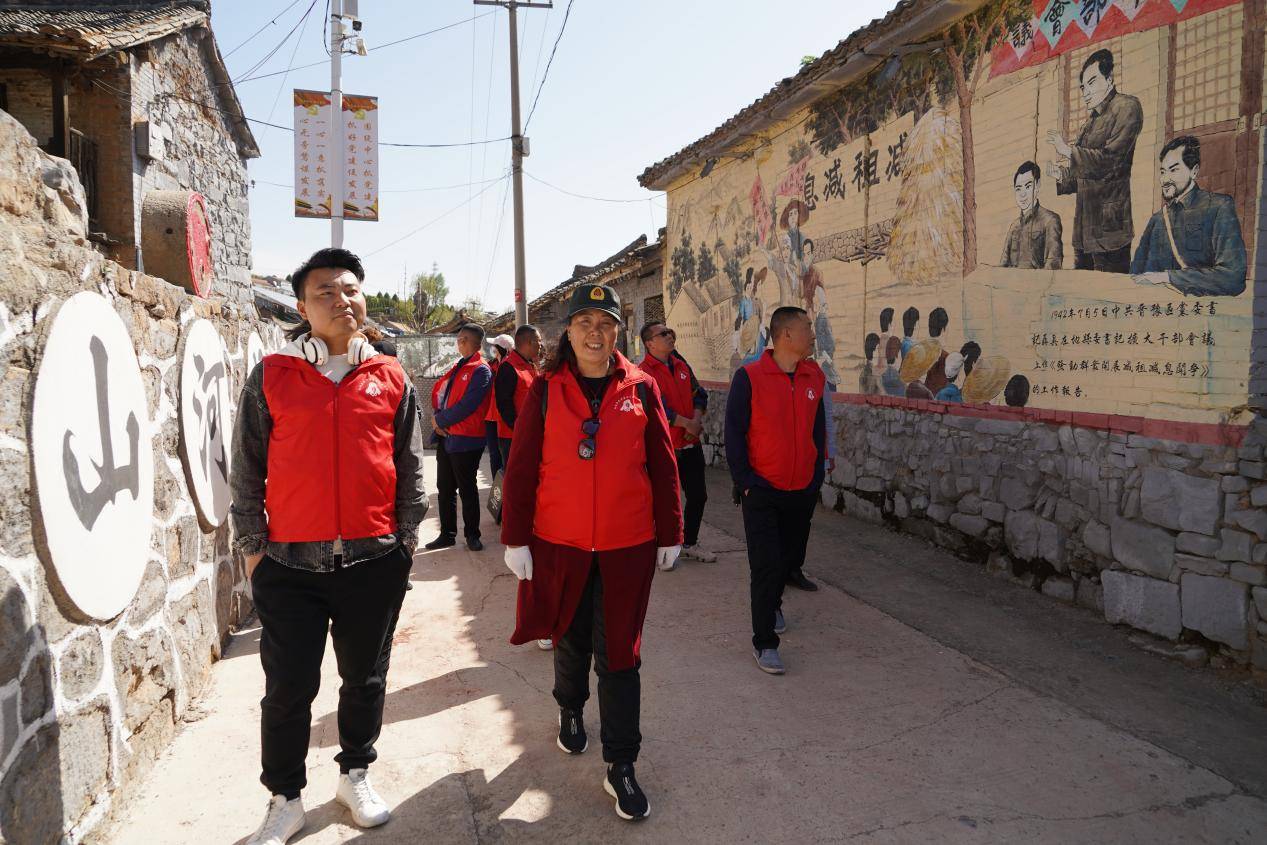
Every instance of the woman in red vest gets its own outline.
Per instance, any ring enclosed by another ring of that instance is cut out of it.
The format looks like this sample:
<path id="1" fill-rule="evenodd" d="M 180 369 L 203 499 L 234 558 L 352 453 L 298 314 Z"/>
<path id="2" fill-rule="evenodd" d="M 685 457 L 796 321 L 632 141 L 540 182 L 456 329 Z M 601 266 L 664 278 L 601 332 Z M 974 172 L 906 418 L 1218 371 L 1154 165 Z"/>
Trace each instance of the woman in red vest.
<path id="1" fill-rule="evenodd" d="M 640 744 L 640 640 L 656 563 L 670 566 L 680 551 L 683 531 L 678 479 L 671 438 L 655 381 L 614 349 L 620 320 L 620 299 L 611 287 L 585 284 L 572 293 L 566 330 L 542 377 L 534 382 L 516 421 L 505 481 L 502 536 L 508 567 L 520 578 L 516 626 L 511 641 L 516 644 L 549 637 L 556 643 L 554 696 L 560 708 L 558 746 L 569 754 L 581 754 L 588 746 L 582 712 L 589 695 L 588 674 L 592 654 L 597 675 L 603 757 L 608 767 L 603 783 L 621 818 L 635 821 L 649 815 L 649 803 L 633 775 Z"/>
<path id="2" fill-rule="evenodd" d="M 498 435 L 500 423 L 500 417 L 495 397 L 488 402 L 488 408 L 485 418 L 486 443 L 489 454 L 490 476 L 496 476 L 504 467 L 503 457 L 500 452 Z M 495 385 L 500 368 L 513 348 L 513 341 L 509 334 L 501 334 L 490 341 L 492 354 L 488 362 L 492 375 L 492 384 Z"/>

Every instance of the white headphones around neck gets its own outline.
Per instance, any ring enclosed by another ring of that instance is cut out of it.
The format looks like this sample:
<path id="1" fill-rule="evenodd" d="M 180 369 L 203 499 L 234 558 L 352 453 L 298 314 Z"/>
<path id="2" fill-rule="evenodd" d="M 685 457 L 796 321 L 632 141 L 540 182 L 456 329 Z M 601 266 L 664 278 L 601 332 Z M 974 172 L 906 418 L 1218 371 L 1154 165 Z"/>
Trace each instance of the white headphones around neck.
<path id="1" fill-rule="evenodd" d="M 317 366 L 323 365 L 328 357 L 328 348 L 324 341 L 307 333 L 298 340 L 300 350 L 304 358 L 310 363 Z M 369 341 L 364 336 L 357 334 L 349 341 L 347 355 L 349 363 L 356 366 L 375 356 L 377 352 Z"/>

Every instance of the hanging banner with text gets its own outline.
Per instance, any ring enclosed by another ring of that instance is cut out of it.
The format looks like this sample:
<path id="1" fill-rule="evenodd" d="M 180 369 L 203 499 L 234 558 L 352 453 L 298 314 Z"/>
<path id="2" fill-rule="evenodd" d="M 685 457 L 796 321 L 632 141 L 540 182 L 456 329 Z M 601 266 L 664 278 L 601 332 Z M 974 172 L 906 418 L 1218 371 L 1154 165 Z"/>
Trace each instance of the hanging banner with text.
<path id="1" fill-rule="evenodd" d="M 991 77 L 1041 63 L 1057 55 L 1114 37 L 1150 29 L 1189 19 L 1237 3 L 1242 0 L 1033 0 L 1033 16 L 1010 27 L 1008 34 L 992 51 Z"/>
<path id="2" fill-rule="evenodd" d="M 328 92 L 295 89 L 294 94 L 295 217 L 330 219 L 336 164 L 330 122 L 331 98 Z M 348 220 L 377 221 L 379 212 L 378 183 L 378 109 L 376 96 L 343 95 L 344 130 L 343 215 Z"/>

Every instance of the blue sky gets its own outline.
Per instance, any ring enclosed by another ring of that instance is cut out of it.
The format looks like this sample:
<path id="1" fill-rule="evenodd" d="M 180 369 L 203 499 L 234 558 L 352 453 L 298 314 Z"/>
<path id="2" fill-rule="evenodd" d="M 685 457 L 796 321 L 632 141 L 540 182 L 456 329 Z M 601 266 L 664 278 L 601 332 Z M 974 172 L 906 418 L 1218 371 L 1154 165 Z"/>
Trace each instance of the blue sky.
<path id="1" fill-rule="evenodd" d="M 528 131 L 532 151 L 524 166 L 527 286 L 531 298 L 569 277 L 575 264 L 594 264 L 643 233 L 652 238 L 665 219 L 664 196 L 641 189 L 635 178 L 645 167 L 703 136 L 798 68 L 802 56 L 820 54 L 892 6 L 890 0 L 801 0 L 794 5 L 758 0 L 655 0 L 622 4 L 610 0 L 576 0 Z M 380 97 L 380 142 L 455 143 L 510 135 L 507 12 L 496 7 L 475 6 L 468 0 L 360 0 L 368 57 L 344 57 L 344 91 Z M 509 141 L 448 149 L 381 149 L 381 222 L 347 222 L 344 245 L 366 257 L 369 291 L 398 291 L 405 276 L 437 265 L 446 276 L 454 303 L 475 295 L 492 311 L 509 309 L 513 290 L 513 234 L 509 180 L 465 186 L 499 178 L 509 167 Z M 321 34 L 326 0 L 320 0 L 289 41 L 282 41 L 313 1 L 264 0 L 215 0 L 212 25 L 233 79 L 241 79 L 280 43 L 280 48 L 252 76 L 326 60 Z M 291 190 L 293 161 L 291 132 L 255 124 L 262 157 L 250 163 L 254 272 L 285 274 L 313 250 L 329 243 L 329 222 L 293 218 Z M 567 0 L 556 0 L 553 10 L 519 10 L 521 102 L 526 117 L 564 17 Z M 291 126 L 291 88 L 329 89 L 328 64 L 237 85 L 246 115 L 284 126 Z M 375 52 L 374 46 L 460 21 L 459 26 Z M 604 202 L 568 197 L 532 177 L 574 193 L 635 202 Z M 438 218 L 436 222 L 387 249 L 381 247 Z"/>

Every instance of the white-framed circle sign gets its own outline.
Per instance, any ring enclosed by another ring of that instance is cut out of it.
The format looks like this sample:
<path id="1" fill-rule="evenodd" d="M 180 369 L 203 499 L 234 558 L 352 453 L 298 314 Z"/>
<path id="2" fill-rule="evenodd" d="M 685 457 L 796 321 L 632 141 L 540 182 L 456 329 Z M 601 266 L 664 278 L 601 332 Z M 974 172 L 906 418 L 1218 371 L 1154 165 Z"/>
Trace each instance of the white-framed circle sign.
<path id="1" fill-rule="evenodd" d="M 192 321 L 186 331 L 181 362 L 180 397 L 180 417 L 182 456 L 192 497 L 203 525 L 215 528 L 222 524 L 228 513 L 230 498 L 229 482 L 231 429 L 230 394 L 232 375 L 223 341 L 213 325 L 207 319 Z"/>
<path id="2" fill-rule="evenodd" d="M 262 359 L 265 355 L 265 351 L 264 344 L 258 332 L 252 331 L 247 338 L 245 364 L 243 375 L 244 379 L 249 377 L 254 368 Z"/>
<path id="3" fill-rule="evenodd" d="M 73 296 L 60 307 L 47 340 L 36 379 L 31 425 L 33 466 L 40 513 L 51 566 L 70 600 L 83 614 L 105 621 L 124 611 L 134 597 L 149 558 L 154 496 L 154 460 L 147 399 L 138 361 L 127 329 L 107 299 L 98 293 L 85 291 Z"/>

